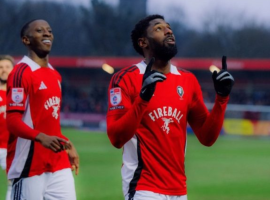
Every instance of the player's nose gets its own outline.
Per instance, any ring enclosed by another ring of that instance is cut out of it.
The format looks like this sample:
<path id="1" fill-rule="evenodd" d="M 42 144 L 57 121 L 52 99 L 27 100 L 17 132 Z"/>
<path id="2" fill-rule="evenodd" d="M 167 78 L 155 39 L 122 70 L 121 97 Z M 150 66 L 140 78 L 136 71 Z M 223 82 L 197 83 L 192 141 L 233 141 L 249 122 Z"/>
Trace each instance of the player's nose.
<path id="1" fill-rule="evenodd" d="M 49 30 L 45 30 L 44 29 L 43 36 L 51 37 L 52 36 L 52 32 L 48 31 Z"/>
<path id="2" fill-rule="evenodd" d="M 169 35 L 167 34 L 172 35 L 173 33 L 173 31 L 169 28 L 165 28 L 165 35 Z"/>

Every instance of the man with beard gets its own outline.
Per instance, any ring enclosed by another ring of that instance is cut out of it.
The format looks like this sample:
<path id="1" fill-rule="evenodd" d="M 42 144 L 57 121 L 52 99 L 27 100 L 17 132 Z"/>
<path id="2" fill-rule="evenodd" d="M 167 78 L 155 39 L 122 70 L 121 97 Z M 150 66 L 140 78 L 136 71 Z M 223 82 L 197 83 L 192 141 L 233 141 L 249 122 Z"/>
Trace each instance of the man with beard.
<path id="1" fill-rule="evenodd" d="M 231 89 L 234 81 L 231 75 L 227 72 L 225 58 L 223 62 L 223 71 L 213 73 L 214 84 L 217 94 L 215 104 L 210 114 L 204 104 L 199 83 L 193 74 L 184 70 L 179 70 L 169 62 L 177 53 L 174 36 L 170 26 L 161 15 L 151 15 L 137 23 L 131 35 L 134 49 L 146 59 L 135 65 L 121 70 L 112 77 L 108 92 L 109 98 L 107 118 L 107 132 L 112 145 L 119 149 L 123 147 L 122 183 L 125 200 L 187 200 L 186 176 L 184 166 L 187 136 L 186 131 L 187 123 L 189 123 L 202 145 L 210 146 L 216 141 L 221 130 L 225 111 Z"/>
<path id="2" fill-rule="evenodd" d="M 11 56 L 7 55 L 0 55 L 0 167 L 4 170 L 6 170 L 6 163 L 7 147 L 9 135 L 6 124 L 6 87 L 7 79 L 9 74 L 13 68 L 14 64 L 14 60 Z M 8 181 L 8 189 L 6 195 L 6 200 L 10 200 L 11 188 L 11 183 L 12 182 Z"/>

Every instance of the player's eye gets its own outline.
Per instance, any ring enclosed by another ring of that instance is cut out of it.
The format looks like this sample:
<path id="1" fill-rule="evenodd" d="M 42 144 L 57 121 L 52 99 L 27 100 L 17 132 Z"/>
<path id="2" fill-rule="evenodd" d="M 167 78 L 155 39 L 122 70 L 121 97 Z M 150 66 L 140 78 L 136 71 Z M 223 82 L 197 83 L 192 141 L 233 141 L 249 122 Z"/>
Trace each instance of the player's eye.
<path id="1" fill-rule="evenodd" d="M 157 27 L 156 30 L 157 31 L 161 31 L 163 29 L 161 27 Z"/>

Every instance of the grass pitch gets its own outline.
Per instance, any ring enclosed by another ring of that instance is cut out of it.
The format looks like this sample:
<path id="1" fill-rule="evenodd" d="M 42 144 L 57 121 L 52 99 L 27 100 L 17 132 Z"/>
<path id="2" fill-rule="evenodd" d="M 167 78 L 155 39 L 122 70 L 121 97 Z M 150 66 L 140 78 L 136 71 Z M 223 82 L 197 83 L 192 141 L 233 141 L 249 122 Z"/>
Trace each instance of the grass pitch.
<path id="1" fill-rule="evenodd" d="M 188 181 L 188 200 L 270 200 L 270 138 L 238 137 L 221 136 L 213 147 L 205 147 L 200 144 L 194 135 L 189 135 L 188 140 L 186 160 L 186 170 Z M 80 156 L 80 171 L 79 175 L 75 177 L 76 191 L 78 200 L 119 200 L 123 199 L 121 187 L 121 176 L 120 172 L 122 159 L 122 150 L 115 149 L 110 143 L 105 133 L 89 132 L 72 129 L 63 129 L 63 133 L 74 143 Z M 4 199 L 6 188 L 6 182 L 4 172 L 0 171 L 0 200 Z"/>

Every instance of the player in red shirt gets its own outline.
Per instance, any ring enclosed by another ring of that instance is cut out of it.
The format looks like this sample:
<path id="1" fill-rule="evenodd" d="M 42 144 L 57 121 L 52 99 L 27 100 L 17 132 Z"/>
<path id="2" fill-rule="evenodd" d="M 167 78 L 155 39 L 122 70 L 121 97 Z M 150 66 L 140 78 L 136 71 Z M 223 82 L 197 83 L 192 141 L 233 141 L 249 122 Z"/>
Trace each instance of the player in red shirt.
<path id="1" fill-rule="evenodd" d="M 13 69 L 14 61 L 12 57 L 7 55 L 1 55 L 0 58 L 0 167 L 4 170 L 6 170 L 6 163 L 7 147 L 9 135 L 6 124 L 6 84 L 8 76 L 12 69 Z M 8 181 L 8 189 L 6 195 L 6 200 L 10 200 L 11 188 L 11 183 L 12 182 Z"/>
<path id="2" fill-rule="evenodd" d="M 186 70 L 180 69 L 170 63 L 170 59 L 176 55 L 177 49 L 174 36 L 170 26 L 161 15 L 151 15 L 137 23 L 131 35 L 134 49 L 143 56 L 144 60 L 133 66 L 121 70 L 112 77 L 109 87 L 109 106 L 107 116 L 107 132 L 112 145 L 118 148 L 123 148 L 122 182 L 125 200 L 187 200 L 187 194 L 185 167 L 185 154 L 187 141 L 186 128 L 189 123 L 200 142 L 206 146 L 212 146 L 217 139 L 221 130 L 226 107 L 234 81 L 232 76 L 226 70 L 226 59 L 223 59 L 223 69 L 219 73 L 214 72 L 212 76 L 217 94 L 214 106 L 210 114 L 205 105 L 200 86 L 195 76 Z"/>
<path id="3" fill-rule="evenodd" d="M 39 19 L 30 21 L 24 25 L 21 31 L 21 38 L 23 43 L 28 49 L 28 55 L 23 58 L 14 68 L 8 78 L 7 93 L 7 124 L 10 135 L 8 146 L 7 164 L 8 178 L 12 180 L 13 184 L 12 189 L 12 199 L 20 199 L 35 200 L 39 199 L 52 200 L 75 200 L 76 196 L 73 176 L 70 168 L 76 168 L 76 174 L 78 173 L 79 163 L 78 155 L 74 146 L 61 132 L 60 121 L 61 89 L 61 76 L 48 62 L 48 56 L 51 49 L 54 37 L 50 25 L 44 20 Z"/>

